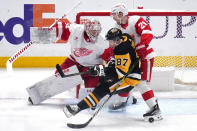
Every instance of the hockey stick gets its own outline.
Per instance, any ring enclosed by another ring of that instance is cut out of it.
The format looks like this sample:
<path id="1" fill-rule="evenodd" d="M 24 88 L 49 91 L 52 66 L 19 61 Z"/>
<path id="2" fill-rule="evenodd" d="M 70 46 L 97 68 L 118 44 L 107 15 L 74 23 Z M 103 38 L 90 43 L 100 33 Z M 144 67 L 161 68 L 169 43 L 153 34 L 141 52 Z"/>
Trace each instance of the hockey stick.
<path id="1" fill-rule="evenodd" d="M 67 75 L 64 74 L 62 69 L 61 68 L 59 64 L 58 65 L 57 63 L 56 68 L 58 72 L 62 78 L 73 76 L 85 74 L 88 74 L 90 71 L 89 70 L 84 72 L 75 73 Z"/>
<path id="2" fill-rule="evenodd" d="M 129 74 L 129 73 L 133 71 L 133 70 L 136 66 L 138 63 L 140 59 L 141 58 L 138 58 L 131 67 L 126 75 L 120 80 L 119 81 L 117 84 L 116 88 L 114 90 L 109 96 L 102 104 L 99 108 L 92 116 L 88 121 L 82 124 L 77 124 L 67 123 L 67 126 L 71 128 L 77 128 L 75 129 L 82 128 L 83 128 L 87 126 L 93 119 L 100 111 L 109 100 L 116 92 L 116 91 L 121 84 Z"/>
<path id="3" fill-rule="evenodd" d="M 12 73 L 13 69 L 12 68 L 12 63 L 26 51 L 33 43 L 31 40 L 30 42 L 21 49 L 16 53 L 12 56 L 11 57 L 8 61 L 7 59 L 6 65 L 7 71 L 8 73 Z M 69 15 L 71 11 L 76 8 L 81 4 L 81 1 L 77 2 L 73 7 L 72 5 L 72 8 L 65 13 L 62 17 L 56 20 L 55 21 L 49 28 L 50 29 L 58 22 L 68 15 L 68 13 Z"/>

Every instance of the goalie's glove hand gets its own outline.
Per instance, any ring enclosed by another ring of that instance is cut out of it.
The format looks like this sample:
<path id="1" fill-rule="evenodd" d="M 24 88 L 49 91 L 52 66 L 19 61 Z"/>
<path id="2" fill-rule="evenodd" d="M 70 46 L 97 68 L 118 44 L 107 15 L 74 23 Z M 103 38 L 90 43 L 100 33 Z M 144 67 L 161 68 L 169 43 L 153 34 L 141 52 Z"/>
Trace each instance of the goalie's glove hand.
<path id="1" fill-rule="evenodd" d="M 96 66 L 90 67 L 89 69 L 90 73 L 88 73 L 92 76 L 105 76 L 104 67 L 103 65 L 98 65 Z"/>

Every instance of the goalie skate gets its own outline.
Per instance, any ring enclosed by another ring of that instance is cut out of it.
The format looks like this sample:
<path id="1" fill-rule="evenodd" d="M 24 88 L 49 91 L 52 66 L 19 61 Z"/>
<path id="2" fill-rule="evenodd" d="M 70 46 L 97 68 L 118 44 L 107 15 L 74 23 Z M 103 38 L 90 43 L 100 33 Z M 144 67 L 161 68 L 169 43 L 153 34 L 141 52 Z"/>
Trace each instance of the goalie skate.
<path id="1" fill-rule="evenodd" d="M 126 111 L 126 107 L 127 103 L 125 102 L 118 102 L 120 103 L 113 104 L 109 106 L 109 111 L 121 111 L 119 112 L 123 111 Z"/>
<path id="2" fill-rule="evenodd" d="M 117 100 L 113 102 L 109 105 L 109 111 L 126 111 L 126 107 L 129 97 L 119 97 L 117 94 L 115 97 L 114 95 L 114 100 Z"/>
<path id="3" fill-rule="evenodd" d="M 119 101 L 115 101 L 115 102 L 110 104 L 109 107 L 109 111 L 126 111 L 126 106 L 129 104 L 136 104 L 137 103 L 137 99 L 133 96 L 124 97 L 114 96 L 117 97 L 113 99 L 117 99 L 115 100 L 119 99 Z"/>
<path id="4" fill-rule="evenodd" d="M 69 117 L 76 115 L 80 110 L 80 108 L 76 105 L 66 105 L 63 109 L 63 111 L 67 118 L 71 118 Z"/>

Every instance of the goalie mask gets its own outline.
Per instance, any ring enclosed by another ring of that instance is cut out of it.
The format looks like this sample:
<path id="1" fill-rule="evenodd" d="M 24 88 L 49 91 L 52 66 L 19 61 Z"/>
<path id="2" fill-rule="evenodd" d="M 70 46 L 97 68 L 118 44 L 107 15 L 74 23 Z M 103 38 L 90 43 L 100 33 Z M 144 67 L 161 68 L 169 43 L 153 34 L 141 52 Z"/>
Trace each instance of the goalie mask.
<path id="1" fill-rule="evenodd" d="M 87 22 L 85 24 L 85 31 L 87 34 L 90 40 L 90 41 L 94 43 L 97 39 L 97 38 L 100 33 L 102 28 L 101 29 L 101 25 L 99 21 L 95 19 L 90 19 L 92 20 L 87 20 Z"/>
<path id="2" fill-rule="evenodd" d="M 115 15 L 118 16 L 121 11 L 123 13 L 123 17 L 124 16 L 128 15 L 128 10 L 125 4 L 123 3 L 119 3 L 115 5 L 111 10 L 111 15 Z"/>

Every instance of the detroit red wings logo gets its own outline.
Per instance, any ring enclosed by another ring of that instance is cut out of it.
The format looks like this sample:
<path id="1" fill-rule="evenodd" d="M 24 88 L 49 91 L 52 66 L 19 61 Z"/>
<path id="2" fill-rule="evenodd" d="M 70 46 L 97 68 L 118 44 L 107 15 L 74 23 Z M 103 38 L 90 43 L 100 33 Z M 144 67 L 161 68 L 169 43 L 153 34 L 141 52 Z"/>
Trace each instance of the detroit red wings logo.
<path id="1" fill-rule="evenodd" d="M 90 50 L 86 48 L 75 48 L 74 51 L 73 51 L 75 56 L 78 57 L 82 56 L 86 56 L 90 55 L 93 51 L 94 50 Z"/>

